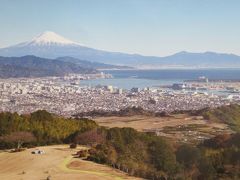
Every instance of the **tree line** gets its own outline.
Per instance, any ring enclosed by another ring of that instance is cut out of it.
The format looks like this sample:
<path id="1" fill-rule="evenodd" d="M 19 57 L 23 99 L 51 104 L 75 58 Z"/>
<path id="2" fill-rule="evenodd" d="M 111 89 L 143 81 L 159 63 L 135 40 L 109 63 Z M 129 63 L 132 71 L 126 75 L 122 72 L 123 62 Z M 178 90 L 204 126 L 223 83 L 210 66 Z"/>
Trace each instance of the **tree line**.
<path id="1" fill-rule="evenodd" d="M 197 179 L 201 180 L 218 179 L 240 179 L 240 133 L 220 135 L 214 138 L 206 140 L 196 146 L 188 144 L 178 144 L 166 138 L 157 136 L 151 133 L 147 133 L 139 132 L 131 128 L 114 128 L 108 129 L 102 128 L 98 128 L 87 132 L 78 134 L 73 141 L 74 142 L 80 144 L 88 145 L 92 146 L 86 159 L 99 163 L 108 165 L 125 172 L 131 175 L 141 177 L 147 179 L 158 179 L 162 180 L 173 179 L 183 180 L 188 179 Z"/>
<path id="2" fill-rule="evenodd" d="M 44 110 L 40 110 L 30 114 L 20 115 L 16 113 L 4 112 L 0 113 L 0 149 L 10 148 L 14 148 L 21 145 L 29 146 L 54 144 L 67 142 L 71 141 L 72 136 L 73 136 L 79 132 L 84 132 L 91 129 L 97 127 L 97 124 L 93 121 L 85 119 L 80 119 L 64 118 L 50 113 Z"/>

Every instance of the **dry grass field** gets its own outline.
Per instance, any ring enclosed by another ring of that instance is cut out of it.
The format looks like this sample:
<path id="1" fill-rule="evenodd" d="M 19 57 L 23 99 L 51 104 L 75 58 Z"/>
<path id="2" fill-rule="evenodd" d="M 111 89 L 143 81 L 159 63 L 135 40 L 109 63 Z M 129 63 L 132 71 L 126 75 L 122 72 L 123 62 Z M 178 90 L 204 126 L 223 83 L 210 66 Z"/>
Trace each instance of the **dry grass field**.
<path id="1" fill-rule="evenodd" d="M 58 145 L 54 146 L 45 146 L 26 150 L 22 152 L 15 153 L 5 152 L 0 152 L 0 180 L 46 180 L 47 178 L 55 180 L 67 180 L 65 179 L 74 180 L 82 179 L 85 180 L 98 180 L 104 179 L 108 180 L 117 179 L 138 179 L 133 177 L 128 176 L 122 172 L 116 170 L 107 166 L 98 164 L 91 162 L 82 160 L 78 158 L 73 158 L 72 154 L 76 153 L 77 150 L 81 149 L 81 147 L 77 149 L 69 149 L 68 145 Z M 41 155 L 37 154 L 31 154 L 31 150 L 32 151 L 36 149 L 44 150 L 46 153 Z"/>
<path id="2" fill-rule="evenodd" d="M 111 128 L 114 127 L 130 127 L 135 129 L 139 131 L 151 132 L 155 132 L 159 135 L 168 137 L 177 140 L 182 141 L 197 142 L 206 138 L 212 137 L 223 132 L 228 132 L 226 133 L 232 132 L 227 125 L 222 123 L 212 123 L 204 119 L 200 116 L 191 116 L 187 114 L 177 114 L 170 117 L 139 116 L 119 117 L 114 116 L 110 117 L 99 117 L 94 119 L 99 125 Z"/>
<path id="3" fill-rule="evenodd" d="M 186 114 L 178 114 L 170 117 L 161 117 L 141 116 L 120 117 L 113 116 L 111 117 L 99 117 L 94 119 L 99 125 L 109 127 L 131 127 L 137 130 L 142 131 L 154 129 L 160 129 L 165 127 L 168 126 L 172 127 L 181 125 L 198 124 L 211 126 L 215 126 L 220 128 L 224 128 L 227 126 L 224 124 L 209 123 L 201 117 L 197 116 L 190 116 Z"/>

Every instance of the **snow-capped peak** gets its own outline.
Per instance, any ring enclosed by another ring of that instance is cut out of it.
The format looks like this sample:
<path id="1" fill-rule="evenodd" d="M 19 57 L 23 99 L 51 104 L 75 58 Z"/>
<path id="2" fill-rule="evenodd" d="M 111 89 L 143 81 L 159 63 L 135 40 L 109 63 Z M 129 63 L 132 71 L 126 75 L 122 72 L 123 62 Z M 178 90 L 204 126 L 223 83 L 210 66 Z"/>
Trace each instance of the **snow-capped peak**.
<path id="1" fill-rule="evenodd" d="M 25 44 L 32 45 L 44 46 L 47 45 L 62 45 L 60 46 L 69 45 L 79 45 L 79 44 L 75 42 L 65 38 L 55 33 L 50 31 L 47 31 L 34 38 L 29 42 L 28 42 Z"/>

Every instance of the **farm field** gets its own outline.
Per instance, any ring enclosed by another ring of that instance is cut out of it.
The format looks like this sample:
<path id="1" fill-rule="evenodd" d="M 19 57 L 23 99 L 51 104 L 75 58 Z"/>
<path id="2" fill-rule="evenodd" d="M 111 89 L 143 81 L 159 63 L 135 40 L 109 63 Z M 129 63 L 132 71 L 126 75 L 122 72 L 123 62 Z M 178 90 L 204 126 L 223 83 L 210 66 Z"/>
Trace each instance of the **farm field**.
<path id="1" fill-rule="evenodd" d="M 76 149 L 70 149 L 68 145 L 56 145 L 52 146 L 45 146 L 36 148 L 28 149 L 24 151 L 16 153 L 0 152 L 0 180 L 12 180 L 10 179 L 18 180 L 44 180 L 48 178 L 52 180 L 79 179 L 97 180 L 106 179 L 138 179 L 133 177 L 128 176 L 122 172 L 119 171 L 107 166 L 98 164 L 91 162 L 82 160 L 78 158 L 73 158 L 72 154 L 75 154 L 77 150 L 83 149 L 85 147 L 80 147 Z M 39 149 L 45 151 L 45 154 L 31 154 L 31 152 L 36 149 Z"/>

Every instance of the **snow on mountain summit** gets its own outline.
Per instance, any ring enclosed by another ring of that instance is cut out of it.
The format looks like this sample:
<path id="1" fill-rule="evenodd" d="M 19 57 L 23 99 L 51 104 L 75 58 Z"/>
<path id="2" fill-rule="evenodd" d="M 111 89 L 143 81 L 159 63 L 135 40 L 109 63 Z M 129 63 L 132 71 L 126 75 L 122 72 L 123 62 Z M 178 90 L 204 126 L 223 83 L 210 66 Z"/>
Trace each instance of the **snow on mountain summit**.
<path id="1" fill-rule="evenodd" d="M 75 42 L 65 38 L 55 33 L 50 31 L 47 31 L 34 38 L 30 41 L 20 45 L 42 46 L 57 45 L 61 46 L 70 45 L 81 45 Z"/>

